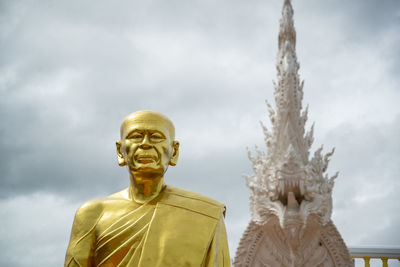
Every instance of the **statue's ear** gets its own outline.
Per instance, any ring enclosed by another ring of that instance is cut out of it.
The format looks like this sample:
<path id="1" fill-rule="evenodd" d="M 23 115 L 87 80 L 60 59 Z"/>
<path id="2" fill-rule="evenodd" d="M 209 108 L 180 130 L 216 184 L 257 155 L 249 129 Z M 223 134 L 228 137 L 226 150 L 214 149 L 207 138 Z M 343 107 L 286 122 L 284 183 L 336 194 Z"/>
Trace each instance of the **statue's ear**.
<path id="1" fill-rule="evenodd" d="M 178 160 L 179 154 L 179 142 L 177 141 L 173 141 L 172 148 L 173 146 L 173 153 L 171 158 L 169 162 L 169 165 L 174 166 L 176 165 Z"/>
<path id="2" fill-rule="evenodd" d="M 126 164 L 126 162 L 123 154 L 121 150 L 121 141 L 116 141 L 117 155 L 118 162 L 119 166 L 125 166 Z"/>

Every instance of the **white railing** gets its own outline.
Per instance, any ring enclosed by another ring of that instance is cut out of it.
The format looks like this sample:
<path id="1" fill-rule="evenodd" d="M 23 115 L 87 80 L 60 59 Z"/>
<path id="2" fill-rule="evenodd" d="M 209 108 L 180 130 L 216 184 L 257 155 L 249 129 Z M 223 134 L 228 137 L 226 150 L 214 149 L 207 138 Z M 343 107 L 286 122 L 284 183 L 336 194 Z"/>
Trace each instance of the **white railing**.
<path id="1" fill-rule="evenodd" d="M 348 248 L 353 259 L 358 258 L 360 258 L 364 260 L 365 267 L 370 267 L 370 260 L 373 259 L 380 259 L 382 262 L 382 266 L 384 267 L 388 267 L 388 261 L 391 260 L 395 260 L 400 262 L 400 249 L 398 246 L 397 248 L 391 247 L 350 247 Z"/>

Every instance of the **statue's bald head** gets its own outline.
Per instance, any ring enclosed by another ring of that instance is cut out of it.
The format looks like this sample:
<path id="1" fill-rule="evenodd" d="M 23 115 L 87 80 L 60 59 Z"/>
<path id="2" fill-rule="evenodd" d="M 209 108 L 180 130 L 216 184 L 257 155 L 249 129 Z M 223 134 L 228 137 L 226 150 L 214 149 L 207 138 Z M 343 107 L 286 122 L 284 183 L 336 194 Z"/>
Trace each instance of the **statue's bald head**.
<path id="1" fill-rule="evenodd" d="M 158 195 L 163 187 L 164 181 L 164 174 L 167 170 L 169 165 L 176 166 L 179 155 L 179 142 L 175 140 L 175 130 L 172 122 L 165 116 L 157 112 L 145 110 L 135 112 L 127 116 L 121 124 L 121 140 L 116 142 L 118 163 L 121 167 L 127 165 L 130 172 L 134 199 L 140 203 L 151 200 Z"/>
<path id="2" fill-rule="evenodd" d="M 121 125 L 120 133 L 121 135 L 121 139 L 124 139 L 132 130 L 140 128 L 153 129 L 163 129 L 164 131 L 168 131 L 169 136 L 171 141 L 173 141 L 175 137 L 175 129 L 173 124 L 169 118 L 162 114 L 158 112 L 147 110 L 143 110 L 132 113 L 125 118 Z"/>

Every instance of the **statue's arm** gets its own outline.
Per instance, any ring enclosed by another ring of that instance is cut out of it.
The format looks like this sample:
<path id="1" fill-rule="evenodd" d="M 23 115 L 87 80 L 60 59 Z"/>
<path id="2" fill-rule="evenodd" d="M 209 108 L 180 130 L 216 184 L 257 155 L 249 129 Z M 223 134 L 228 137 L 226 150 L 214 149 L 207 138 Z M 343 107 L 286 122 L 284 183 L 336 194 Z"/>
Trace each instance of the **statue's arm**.
<path id="1" fill-rule="evenodd" d="M 224 217 L 221 213 L 221 216 L 216 226 L 214 234 L 213 239 L 209 248 L 204 267 L 230 267 L 230 258 L 226 230 L 224 221 Z"/>
<path id="2" fill-rule="evenodd" d="M 65 267 L 76 267 L 74 266 L 85 267 L 94 266 L 93 261 L 94 248 L 95 240 L 95 229 L 98 222 L 101 217 L 102 213 L 102 208 L 100 204 L 94 201 L 90 201 L 81 206 L 76 213 L 71 233 L 70 240 L 66 255 L 65 262 Z"/>

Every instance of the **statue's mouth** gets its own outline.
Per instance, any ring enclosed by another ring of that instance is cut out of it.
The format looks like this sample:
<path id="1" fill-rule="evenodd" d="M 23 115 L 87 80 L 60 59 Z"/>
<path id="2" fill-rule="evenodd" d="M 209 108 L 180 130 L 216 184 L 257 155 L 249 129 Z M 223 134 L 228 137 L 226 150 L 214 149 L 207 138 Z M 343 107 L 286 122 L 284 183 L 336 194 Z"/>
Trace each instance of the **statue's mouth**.
<path id="1" fill-rule="evenodd" d="M 156 162 L 158 161 L 158 157 L 154 155 L 149 154 L 145 154 L 143 155 L 138 155 L 135 157 L 136 161 L 140 163 L 145 164 Z"/>

